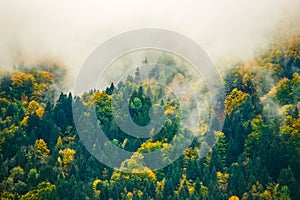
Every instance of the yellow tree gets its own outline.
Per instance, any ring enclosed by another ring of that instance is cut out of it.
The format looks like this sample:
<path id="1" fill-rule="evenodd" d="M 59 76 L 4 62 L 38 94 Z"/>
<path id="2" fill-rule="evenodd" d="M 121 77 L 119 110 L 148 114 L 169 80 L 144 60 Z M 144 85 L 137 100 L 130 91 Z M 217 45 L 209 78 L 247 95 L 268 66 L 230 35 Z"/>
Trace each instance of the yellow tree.
<path id="1" fill-rule="evenodd" d="M 72 149 L 68 148 L 62 150 L 61 151 L 60 149 L 59 154 L 63 157 L 59 159 L 58 160 L 62 166 L 64 171 L 67 173 L 69 168 L 69 165 L 73 162 L 74 158 L 74 156 L 76 153 L 76 151 Z"/>
<path id="2" fill-rule="evenodd" d="M 50 151 L 47 146 L 47 144 L 43 139 L 39 139 L 37 140 L 36 141 L 34 147 L 34 151 L 37 157 L 38 158 L 42 161 L 40 162 L 45 162 L 47 161 L 49 157 Z"/>
<path id="3" fill-rule="evenodd" d="M 37 116 L 41 119 L 44 115 L 45 111 L 44 108 L 40 107 L 35 111 L 35 112 Z"/>
<path id="4" fill-rule="evenodd" d="M 29 113 L 32 114 L 35 112 L 36 112 L 36 111 L 39 107 L 39 103 L 37 101 L 33 100 L 31 101 L 30 101 L 27 108 Z"/>
<path id="5" fill-rule="evenodd" d="M 21 99 L 25 98 L 24 99 L 31 97 L 31 96 L 33 92 L 33 87 L 35 80 L 31 73 L 27 73 L 17 72 L 13 74 L 11 78 L 12 84 L 11 90 L 15 98 Z"/>
<path id="6" fill-rule="evenodd" d="M 27 193 L 21 196 L 20 200 L 34 200 L 51 199 L 57 199 L 55 196 L 56 186 L 52 184 L 49 182 L 43 182 L 39 184 L 38 184 L 37 188 L 33 190 L 31 190 Z"/>
<path id="7" fill-rule="evenodd" d="M 235 88 L 235 90 L 234 88 L 228 96 L 227 96 L 225 101 L 226 111 L 227 114 L 230 115 L 232 111 L 239 107 L 243 104 L 244 104 L 247 99 L 250 98 L 250 95 L 239 90 Z"/>

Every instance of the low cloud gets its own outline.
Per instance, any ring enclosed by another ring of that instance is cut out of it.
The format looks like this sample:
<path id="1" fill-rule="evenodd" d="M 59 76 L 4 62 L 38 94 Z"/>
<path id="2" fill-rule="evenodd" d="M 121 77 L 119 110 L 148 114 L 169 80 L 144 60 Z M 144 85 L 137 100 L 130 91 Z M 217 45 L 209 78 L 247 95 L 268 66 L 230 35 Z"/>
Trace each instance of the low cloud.
<path id="1" fill-rule="evenodd" d="M 145 27 L 153 27 L 170 29 L 186 35 L 204 47 L 208 53 L 217 64 L 237 62 L 253 57 L 259 49 L 267 47 L 278 33 L 298 28 L 300 4 L 299 0 L 235 1 L 231 0 L 223 1 L 214 0 L 210 1 L 173 1 L 169 0 L 163 1 L 141 1 L 137 0 L 117 1 L 71 1 L 67 0 L 63 1 L 54 0 L 38 1 L 28 0 L 24 1 L 4 0 L 0 2 L 0 67 L 4 68 L 23 63 L 38 63 L 45 59 L 57 60 L 67 66 L 71 77 L 75 75 L 84 61 L 93 49 L 111 36 L 125 31 Z"/>

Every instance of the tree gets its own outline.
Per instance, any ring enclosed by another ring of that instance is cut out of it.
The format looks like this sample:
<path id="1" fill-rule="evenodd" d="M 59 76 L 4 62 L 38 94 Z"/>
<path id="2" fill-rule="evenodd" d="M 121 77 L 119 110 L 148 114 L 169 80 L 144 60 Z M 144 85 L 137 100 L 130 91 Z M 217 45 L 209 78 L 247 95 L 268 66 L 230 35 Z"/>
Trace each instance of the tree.
<path id="1" fill-rule="evenodd" d="M 30 187 L 31 188 L 37 187 L 36 186 L 38 182 L 38 179 L 39 175 L 36 169 L 34 168 L 33 168 L 29 170 L 27 177 L 27 181 Z"/>
<path id="2" fill-rule="evenodd" d="M 249 99 L 250 95 L 239 90 L 235 88 L 234 88 L 226 98 L 225 102 L 226 110 L 226 111 L 229 116 L 232 112 L 233 111 L 237 109 L 243 104 L 244 104 L 247 99 Z"/>
<path id="3" fill-rule="evenodd" d="M 218 132 L 217 134 L 217 138 L 218 138 L 217 142 L 214 147 L 212 152 L 210 165 L 213 166 L 215 166 L 217 172 L 218 171 L 224 172 L 226 169 L 226 158 L 227 146 L 226 139 L 224 133 L 220 132 Z"/>
<path id="4" fill-rule="evenodd" d="M 18 166 L 10 170 L 10 177 L 14 180 L 12 181 L 16 182 L 21 179 L 22 179 L 22 178 L 24 174 L 24 169 L 22 167 Z"/>
<path id="5" fill-rule="evenodd" d="M 62 160 L 58 161 L 62 164 L 63 170 L 67 173 L 68 173 L 69 167 L 72 162 L 73 162 L 75 153 L 76 153 L 76 151 L 72 149 L 68 148 L 62 150 L 60 150 L 59 153 L 62 157 Z"/>
<path id="6" fill-rule="evenodd" d="M 29 73 L 17 72 L 13 74 L 11 78 L 12 93 L 14 97 L 15 98 L 19 100 L 25 99 L 30 100 L 30 98 L 32 95 L 34 90 L 33 85 L 34 87 L 35 80 L 32 74 Z"/>
<path id="7" fill-rule="evenodd" d="M 49 158 L 50 151 L 47 146 L 46 142 L 42 139 L 37 139 L 39 140 L 36 140 L 34 147 L 34 151 L 37 158 L 41 160 L 39 161 L 42 163 L 48 162 L 47 161 Z"/>
<path id="8" fill-rule="evenodd" d="M 109 88 L 106 88 L 106 94 L 111 95 L 112 95 L 115 88 L 113 83 L 112 82 Z"/>
<path id="9" fill-rule="evenodd" d="M 56 199 L 56 186 L 51 184 L 50 182 L 43 182 L 39 184 L 38 183 L 37 189 L 29 191 L 29 192 L 22 196 L 21 197 L 20 199 L 23 200 L 42 200 L 47 199 L 52 200 Z"/>
<path id="10" fill-rule="evenodd" d="M 73 125 L 72 103 L 72 95 L 70 92 L 69 95 L 68 95 L 61 93 L 58 100 L 57 101 L 54 110 L 54 120 L 56 123 L 61 129 L 64 132 L 69 125 Z"/>
<path id="11" fill-rule="evenodd" d="M 239 200 L 239 197 L 235 196 L 232 196 L 228 199 L 231 200 Z"/>
<path id="12" fill-rule="evenodd" d="M 135 77 L 135 81 L 136 83 L 140 83 L 141 79 L 140 69 L 138 68 L 136 68 Z"/>
<path id="13" fill-rule="evenodd" d="M 186 180 L 185 180 L 181 186 L 179 190 L 179 198 L 184 200 L 189 199 L 190 196 L 189 191 L 189 190 Z"/>

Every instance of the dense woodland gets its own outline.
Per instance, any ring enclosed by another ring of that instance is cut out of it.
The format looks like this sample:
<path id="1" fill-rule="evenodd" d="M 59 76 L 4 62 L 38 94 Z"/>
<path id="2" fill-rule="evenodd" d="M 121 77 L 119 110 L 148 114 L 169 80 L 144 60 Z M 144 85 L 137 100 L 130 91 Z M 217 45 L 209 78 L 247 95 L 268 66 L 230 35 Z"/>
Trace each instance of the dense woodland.
<path id="1" fill-rule="evenodd" d="M 54 85 L 60 84 L 62 74 L 58 70 L 45 67 L 20 67 L 16 70 L 1 73 L 0 88 L 0 195 L 1 199 L 38 199 L 70 199 L 74 200 L 91 199 L 197 199 L 202 200 L 251 199 L 292 199 L 297 200 L 300 196 L 300 120 L 299 116 L 300 102 L 300 38 L 293 36 L 287 40 L 275 42 L 269 49 L 249 62 L 232 67 L 224 76 L 226 98 L 224 102 L 226 118 L 223 131 L 218 133 L 219 140 L 204 158 L 199 158 L 200 141 L 196 139 L 180 158 L 170 165 L 157 171 L 145 170 L 148 166 L 139 160 L 143 152 L 150 152 L 167 145 L 172 140 L 181 139 L 179 127 L 180 117 L 176 111 L 179 105 L 175 97 L 161 102 L 168 120 L 163 129 L 151 138 L 139 139 L 126 135 L 116 124 L 110 107 L 113 94 L 122 98 L 122 94 L 135 88 L 131 97 L 127 100 L 132 118 L 135 123 L 142 126 L 150 122 L 149 111 L 154 99 L 159 99 L 161 91 L 148 87 L 138 87 L 139 71 L 137 70 L 135 76 L 128 76 L 127 81 L 115 85 L 112 83 L 105 91 L 94 90 L 88 91 L 80 97 L 74 97 L 71 93 L 56 95 Z M 76 132 L 72 112 L 72 102 L 85 109 L 95 108 L 99 122 L 108 138 L 120 148 L 137 152 L 122 167 L 126 167 L 128 172 L 112 169 L 101 163 L 88 152 Z M 170 84 L 177 78 L 173 75 L 169 75 Z M 153 71 L 152 77 L 156 79 L 159 73 Z M 205 133 L 205 123 L 199 125 Z M 144 170 L 144 173 L 129 173 Z M 164 159 L 168 159 L 168 154 L 164 154 Z M 173 61 L 168 65 L 177 65 Z"/>

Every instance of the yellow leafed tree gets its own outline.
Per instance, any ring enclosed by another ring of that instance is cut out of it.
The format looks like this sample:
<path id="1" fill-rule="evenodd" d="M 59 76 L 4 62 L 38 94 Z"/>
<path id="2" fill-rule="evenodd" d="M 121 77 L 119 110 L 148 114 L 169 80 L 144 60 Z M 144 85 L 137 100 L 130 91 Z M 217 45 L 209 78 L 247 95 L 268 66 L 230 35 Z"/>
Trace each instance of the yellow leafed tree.
<path id="1" fill-rule="evenodd" d="M 31 101 L 30 101 L 27 108 L 29 113 L 31 113 L 31 114 L 35 112 L 39 107 L 39 103 L 37 101 L 33 100 Z"/>
<path id="2" fill-rule="evenodd" d="M 39 118 L 42 118 L 44 116 L 44 112 L 45 112 L 44 108 L 40 107 L 35 111 L 35 112 L 38 117 L 39 115 Z"/>
<path id="3" fill-rule="evenodd" d="M 76 153 L 76 151 L 72 149 L 68 148 L 62 150 L 61 151 L 60 149 L 59 154 L 62 155 L 62 160 L 61 160 L 63 168 L 63 169 L 66 173 L 68 170 L 69 165 L 73 162 L 75 153 Z"/>
<path id="4" fill-rule="evenodd" d="M 47 144 L 43 139 L 40 139 L 36 140 L 34 147 L 35 153 L 38 156 L 36 157 L 42 160 L 40 161 L 46 161 L 49 157 L 50 151 L 47 146 Z"/>
<path id="5" fill-rule="evenodd" d="M 228 199 L 231 200 L 239 200 L 239 197 L 235 196 L 232 196 Z"/>

